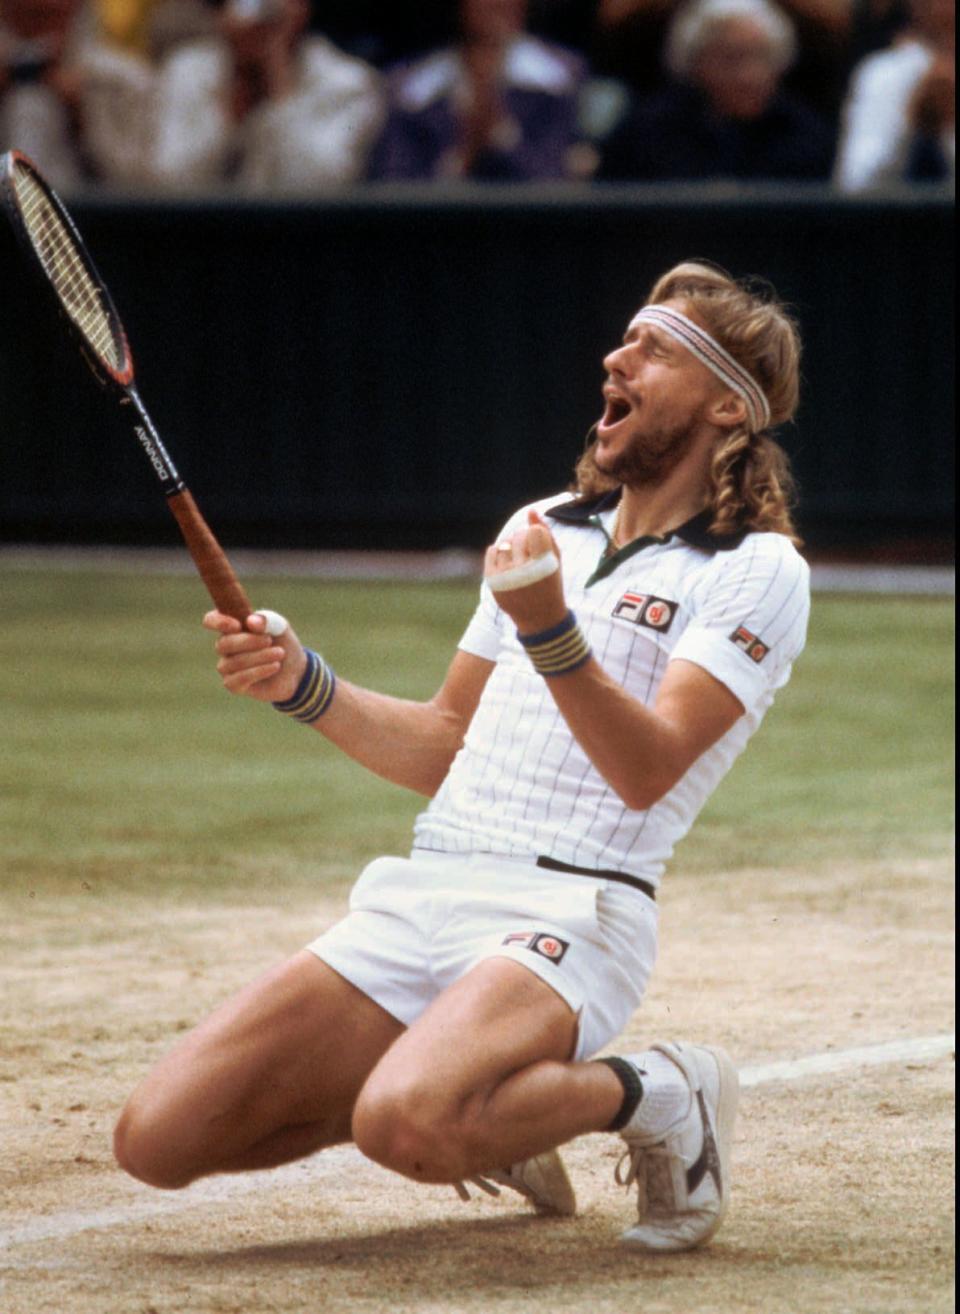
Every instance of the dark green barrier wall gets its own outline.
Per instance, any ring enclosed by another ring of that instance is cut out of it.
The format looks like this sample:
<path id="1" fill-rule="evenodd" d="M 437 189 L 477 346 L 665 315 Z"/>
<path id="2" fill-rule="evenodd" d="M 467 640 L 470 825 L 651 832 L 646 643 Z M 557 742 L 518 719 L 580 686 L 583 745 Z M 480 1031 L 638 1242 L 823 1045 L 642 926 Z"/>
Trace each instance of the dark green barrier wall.
<path id="1" fill-rule="evenodd" d="M 784 435 L 803 484 L 803 526 L 811 543 L 946 532 L 952 508 L 952 204 L 909 196 L 870 202 L 839 201 L 826 193 L 598 190 L 546 193 L 522 189 L 454 194 L 365 190 L 302 207 L 90 202 L 75 204 L 76 217 L 128 325 L 144 399 L 198 500 L 227 541 L 292 545 L 417 546 L 482 542 L 516 502 L 562 487 L 600 403 L 601 362 L 657 274 L 680 258 L 697 254 L 770 279 L 798 313 L 806 343 L 804 399 L 798 426 Z M 0 510 L 4 539 L 174 540 L 144 458 L 104 415 L 101 394 L 40 313 L 6 230 L 0 233 L 0 398 L 3 407 Z"/>

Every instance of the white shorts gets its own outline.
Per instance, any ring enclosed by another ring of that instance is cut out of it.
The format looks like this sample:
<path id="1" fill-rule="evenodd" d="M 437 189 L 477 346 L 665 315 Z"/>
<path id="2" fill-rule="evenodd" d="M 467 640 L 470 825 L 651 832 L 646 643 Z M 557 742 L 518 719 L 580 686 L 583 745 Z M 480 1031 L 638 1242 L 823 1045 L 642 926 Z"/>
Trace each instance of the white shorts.
<path id="1" fill-rule="evenodd" d="M 604 879 L 539 869 L 533 862 L 484 854 L 461 855 L 415 851 L 411 858 L 381 857 L 365 868 L 351 893 L 349 914 L 307 948 L 405 1025 L 415 1022 L 434 998 L 480 962 L 490 957 L 507 957 L 527 967 L 555 990 L 578 1016 L 577 1059 L 590 1058 L 622 1030 L 644 994 L 656 956 L 658 913 L 655 902 L 637 889 Z"/>

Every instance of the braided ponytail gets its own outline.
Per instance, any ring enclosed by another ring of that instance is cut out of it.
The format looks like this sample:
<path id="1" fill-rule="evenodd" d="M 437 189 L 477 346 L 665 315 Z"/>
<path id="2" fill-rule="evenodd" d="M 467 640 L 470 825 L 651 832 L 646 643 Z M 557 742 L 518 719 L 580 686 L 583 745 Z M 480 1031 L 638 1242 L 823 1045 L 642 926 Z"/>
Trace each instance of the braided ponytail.
<path id="1" fill-rule="evenodd" d="M 709 504 L 713 512 L 710 531 L 719 535 L 728 535 L 745 526 L 757 531 L 782 533 L 799 545 L 790 510 L 795 498 L 795 486 L 786 455 L 782 448 L 766 434 L 751 435 L 745 427 L 731 432 L 715 449 L 709 472 Z"/>
<path id="2" fill-rule="evenodd" d="M 760 385 L 770 407 L 770 428 L 788 422 L 795 413 L 799 397 L 800 340 L 796 324 L 769 286 L 753 282 L 738 282 L 721 269 L 703 262 L 684 262 L 668 272 L 654 285 L 649 298 L 652 304 L 675 299 L 685 301 L 690 311 Z M 718 442 L 709 471 L 709 504 L 713 513 L 711 528 L 715 533 L 730 533 L 739 528 L 784 534 L 799 544 L 792 516 L 796 488 L 785 451 L 767 432 L 751 433 L 747 428 L 737 428 Z"/>

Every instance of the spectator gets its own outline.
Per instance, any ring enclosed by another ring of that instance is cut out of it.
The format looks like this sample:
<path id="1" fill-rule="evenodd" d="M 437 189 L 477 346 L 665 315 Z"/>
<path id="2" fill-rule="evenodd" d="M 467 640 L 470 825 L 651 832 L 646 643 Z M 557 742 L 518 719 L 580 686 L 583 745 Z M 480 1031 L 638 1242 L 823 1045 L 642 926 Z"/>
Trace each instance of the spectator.
<path id="1" fill-rule="evenodd" d="M 856 26 L 858 39 L 869 40 L 880 19 L 875 10 L 901 4 L 901 0 L 778 0 L 779 5 L 794 24 L 797 44 L 794 61 L 785 75 L 784 87 L 833 120 L 837 117 L 850 65 L 849 52 Z M 662 89 L 667 76 L 660 55 L 680 0 L 598 0 L 597 29 L 593 60 L 596 71 L 625 80 L 641 95 Z"/>
<path id="2" fill-rule="evenodd" d="M 0 0 L 0 149 L 15 147 L 31 157 L 57 189 L 67 192 L 99 182 L 125 186 L 140 179 L 147 155 L 144 140 L 148 103 L 154 87 L 148 63 L 125 47 L 132 41 L 133 26 L 121 28 L 119 11 L 111 13 L 109 26 L 103 7 L 85 4 L 83 0 Z"/>
<path id="3" fill-rule="evenodd" d="M 379 76 L 365 64 L 342 53 L 323 37 L 303 34 L 309 15 L 309 0 L 227 0 L 213 35 L 175 43 L 156 68 L 118 49 L 103 50 L 86 67 L 85 110 L 88 134 L 97 151 L 97 162 L 106 180 L 141 189 L 187 191 L 225 184 L 249 193 L 308 192 L 329 184 L 353 181 L 364 173 L 367 151 L 382 122 L 383 108 Z"/>
<path id="4" fill-rule="evenodd" d="M 894 182 L 944 182 L 955 178 L 955 0 L 912 0 L 912 24 L 905 36 L 883 51 L 866 57 L 854 71 L 845 108 L 835 175 L 836 186 L 847 192 L 859 192 Z"/>
<path id="5" fill-rule="evenodd" d="M 82 184 L 86 175 L 80 123 L 80 80 L 76 59 L 80 35 L 81 0 L 0 0 L 0 150 L 16 147 L 34 158 L 56 188 L 68 190 Z"/>
<path id="6" fill-rule="evenodd" d="M 612 134 L 605 147 L 598 176 L 605 180 L 828 179 L 833 155 L 833 135 L 825 119 L 780 86 L 796 50 L 795 30 L 789 18 L 769 0 L 691 0 L 677 11 L 668 31 L 664 59 L 674 81 L 658 94 L 638 100 L 635 109 Z"/>
<path id="7" fill-rule="evenodd" d="M 390 106 L 386 127 L 372 158 L 371 177 L 383 179 L 469 178 L 508 181 L 567 178 L 582 175 L 591 156 L 579 140 L 578 106 L 587 71 L 585 60 L 566 50 L 531 37 L 525 30 L 527 0 L 459 0 L 459 41 L 397 69 L 391 75 Z"/>

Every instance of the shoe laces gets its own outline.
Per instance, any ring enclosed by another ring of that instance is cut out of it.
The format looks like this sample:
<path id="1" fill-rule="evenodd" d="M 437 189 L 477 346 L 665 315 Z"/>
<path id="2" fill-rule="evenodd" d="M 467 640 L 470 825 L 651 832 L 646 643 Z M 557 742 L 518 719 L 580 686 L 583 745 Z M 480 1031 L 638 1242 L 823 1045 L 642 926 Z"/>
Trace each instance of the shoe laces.
<path id="1" fill-rule="evenodd" d="M 663 1143 L 650 1146 L 628 1145 L 615 1166 L 614 1175 L 616 1183 L 627 1189 L 636 1184 L 638 1192 L 638 1208 L 641 1219 L 648 1213 L 672 1213 L 678 1208 L 677 1171 L 683 1172 L 682 1158 Z"/>
<path id="2" fill-rule="evenodd" d="M 468 1181 L 489 1195 L 495 1197 L 500 1196 L 501 1192 L 500 1188 L 482 1176 L 477 1175 L 469 1177 Z M 462 1201 L 469 1202 L 471 1198 L 467 1185 L 463 1180 L 453 1183 L 454 1188 Z"/>

